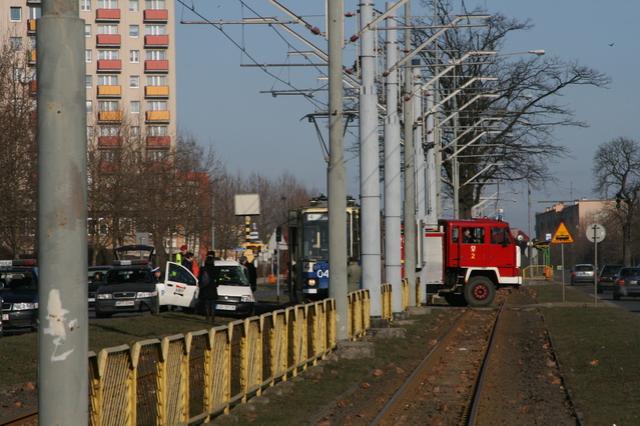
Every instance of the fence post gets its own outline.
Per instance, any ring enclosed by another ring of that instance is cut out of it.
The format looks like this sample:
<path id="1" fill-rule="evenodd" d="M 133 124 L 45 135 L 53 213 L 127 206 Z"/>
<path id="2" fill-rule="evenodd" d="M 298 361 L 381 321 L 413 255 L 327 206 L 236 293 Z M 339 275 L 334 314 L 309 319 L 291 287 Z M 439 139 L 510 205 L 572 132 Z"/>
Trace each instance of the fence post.
<path id="1" fill-rule="evenodd" d="M 230 410 L 229 402 L 231 398 L 231 389 L 232 359 L 232 350 L 231 350 L 233 335 L 233 326 L 230 322 L 227 327 L 227 340 L 225 350 L 225 359 L 226 363 L 225 374 L 225 383 L 224 400 L 226 403 L 224 410 L 224 414 L 228 414 Z"/>
<path id="2" fill-rule="evenodd" d="M 190 408 L 189 409 L 190 397 L 190 354 L 192 339 L 192 335 L 189 331 L 184 337 L 184 351 L 180 367 L 181 371 L 180 372 L 182 378 L 180 381 L 182 388 L 182 421 L 186 424 L 188 423 Z"/>
<path id="3" fill-rule="evenodd" d="M 214 328 L 210 328 L 207 335 L 207 340 L 204 352 L 204 396 L 203 394 L 204 402 L 204 410 L 207 415 L 205 419 L 205 423 L 210 421 L 210 414 L 213 409 L 213 348 L 216 330 Z"/>
<path id="4" fill-rule="evenodd" d="M 129 383 L 128 387 L 129 393 L 129 416 L 127 417 L 129 421 L 129 425 L 134 426 L 137 424 L 137 388 L 138 366 L 141 347 L 140 342 L 134 342 L 130 349 L 131 371 L 129 375 Z"/>
<path id="5" fill-rule="evenodd" d="M 167 378 L 168 371 L 167 366 L 169 340 L 165 337 L 161 341 L 160 359 L 157 368 L 157 383 L 158 395 L 157 400 L 158 404 L 157 417 L 157 424 L 160 426 L 168 426 L 167 415 L 168 417 L 168 401 Z"/>

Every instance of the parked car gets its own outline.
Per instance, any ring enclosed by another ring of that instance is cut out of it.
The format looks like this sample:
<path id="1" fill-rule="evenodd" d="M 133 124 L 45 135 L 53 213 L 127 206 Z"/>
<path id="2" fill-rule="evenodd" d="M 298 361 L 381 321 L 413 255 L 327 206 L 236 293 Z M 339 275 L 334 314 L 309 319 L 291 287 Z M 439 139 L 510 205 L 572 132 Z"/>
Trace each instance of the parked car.
<path id="1" fill-rule="evenodd" d="M 611 264 L 605 264 L 602 268 L 599 274 L 598 279 L 597 292 L 600 293 L 605 290 L 609 290 L 613 288 L 615 280 L 620 270 L 625 265 Z"/>
<path id="2" fill-rule="evenodd" d="M 583 283 L 590 282 L 588 283 L 593 283 L 594 281 L 595 267 L 591 264 L 576 264 L 571 271 L 571 285 L 582 282 Z"/>
<path id="3" fill-rule="evenodd" d="M 0 261 L 0 299 L 2 299 L 1 312 L 1 318 L 4 331 L 11 330 L 36 330 L 38 317 L 38 271 L 35 260 L 9 260 L 5 261 Z"/>
<path id="4" fill-rule="evenodd" d="M 123 260 L 125 261 L 115 261 L 113 267 L 108 271 L 106 283 L 97 288 L 95 306 L 96 318 L 108 317 L 116 313 L 149 311 L 154 314 L 159 313 L 159 299 L 155 281 L 148 261 Z"/>
<path id="5" fill-rule="evenodd" d="M 214 266 L 214 275 L 213 280 L 218 284 L 217 291 L 218 296 L 216 304 L 216 311 L 222 314 L 247 315 L 253 315 L 255 308 L 255 299 L 244 267 L 235 261 L 215 261 Z"/>
<path id="6" fill-rule="evenodd" d="M 616 279 L 614 288 L 613 289 L 613 299 L 618 301 L 621 297 L 636 296 L 640 296 L 640 267 L 625 267 L 621 268 Z"/>
<path id="7" fill-rule="evenodd" d="M 95 303 L 95 295 L 98 288 L 102 285 L 106 284 L 107 275 L 108 271 L 113 267 L 109 265 L 103 265 L 101 266 L 93 266 L 89 267 L 88 272 L 88 299 L 89 307 L 94 307 Z"/>

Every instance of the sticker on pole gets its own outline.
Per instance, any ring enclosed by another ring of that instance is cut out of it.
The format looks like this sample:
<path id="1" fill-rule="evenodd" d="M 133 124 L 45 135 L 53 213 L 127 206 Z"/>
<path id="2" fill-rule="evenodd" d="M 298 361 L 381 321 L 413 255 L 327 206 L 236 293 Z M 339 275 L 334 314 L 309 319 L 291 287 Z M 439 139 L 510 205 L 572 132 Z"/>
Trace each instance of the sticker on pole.
<path id="1" fill-rule="evenodd" d="M 574 240 L 572 236 L 565 225 L 564 222 L 560 222 L 560 223 L 553 236 L 551 240 L 551 244 L 565 244 L 574 243 Z"/>

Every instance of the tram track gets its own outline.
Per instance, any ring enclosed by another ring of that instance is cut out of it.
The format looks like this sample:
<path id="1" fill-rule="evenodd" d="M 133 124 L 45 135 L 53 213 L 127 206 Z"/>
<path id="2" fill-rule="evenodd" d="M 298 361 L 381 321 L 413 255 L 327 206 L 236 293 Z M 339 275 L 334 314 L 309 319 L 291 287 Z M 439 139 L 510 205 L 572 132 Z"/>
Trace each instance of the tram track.
<path id="1" fill-rule="evenodd" d="M 503 307 L 502 303 L 498 309 L 470 309 L 461 314 L 452 325 L 440 337 L 435 345 L 388 401 L 371 424 L 376 425 L 435 424 L 452 425 L 474 425 L 486 375 L 486 369 L 494 344 L 494 337 Z"/>
<path id="2" fill-rule="evenodd" d="M 23 426 L 38 425 L 38 411 L 32 411 L 27 413 L 14 417 L 10 419 L 6 419 L 0 420 L 0 426 Z"/>

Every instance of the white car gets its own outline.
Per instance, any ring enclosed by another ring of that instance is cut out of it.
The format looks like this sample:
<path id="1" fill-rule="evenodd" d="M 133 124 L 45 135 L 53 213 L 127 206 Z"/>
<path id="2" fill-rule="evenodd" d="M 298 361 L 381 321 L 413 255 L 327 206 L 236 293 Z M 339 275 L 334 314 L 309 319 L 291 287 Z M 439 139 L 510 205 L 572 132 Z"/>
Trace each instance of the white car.
<path id="1" fill-rule="evenodd" d="M 215 261 L 214 266 L 214 275 L 213 280 L 218 284 L 217 293 L 216 311 L 220 313 L 250 315 L 254 314 L 255 300 L 249 281 L 245 272 L 245 268 L 236 261 Z"/>

